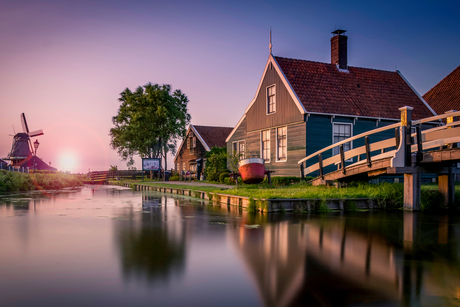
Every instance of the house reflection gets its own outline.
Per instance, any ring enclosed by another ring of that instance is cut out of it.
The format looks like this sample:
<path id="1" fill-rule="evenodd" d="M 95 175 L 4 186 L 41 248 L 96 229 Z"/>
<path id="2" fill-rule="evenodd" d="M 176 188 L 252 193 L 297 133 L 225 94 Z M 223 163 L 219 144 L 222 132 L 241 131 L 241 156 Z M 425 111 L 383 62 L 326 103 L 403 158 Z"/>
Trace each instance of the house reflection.
<path id="1" fill-rule="evenodd" d="M 458 297 L 458 286 L 460 282 L 460 260 L 458 256 L 459 246 L 458 240 L 453 239 L 453 230 L 445 216 L 421 222 L 419 215 L 398 214 L 382 214 L 375 217 L 357 218 L 349 217 L 307 218 L 294 224 L 294 216 L 278 221 L 269 221 L 259 229 L 247 229 L 242 227 L 234 236 L 247 269 L 253 277 L 266 306 L 286 306 L 297 305 L 320 306 L 338 306 L 364 303 L 405 306 L 421 304 L 422 299 L 429 299 L 432 304 L 443 304 L 443 297 Z M 250 218 L 246 217 L 241 223 L 246 223 Z"/>

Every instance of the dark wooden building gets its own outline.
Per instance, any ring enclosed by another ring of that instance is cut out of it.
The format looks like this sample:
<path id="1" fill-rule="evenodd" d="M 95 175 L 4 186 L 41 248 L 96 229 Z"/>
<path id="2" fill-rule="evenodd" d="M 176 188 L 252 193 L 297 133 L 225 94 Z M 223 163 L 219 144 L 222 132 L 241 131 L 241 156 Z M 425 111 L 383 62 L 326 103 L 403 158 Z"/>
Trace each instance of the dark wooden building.
<path id="1" fill-rule="evenodd" d="M 348 66 L 347 59 L 347 37 L 344 30 L 336 30 L 331 39 L 331 63 L 324 63 L 273 56 L 271 50 L 254 98 L 249 105 L 241 118 L 226 140 L 228 152 L 241 152 L 246 158 L 259 157 L 265 160 L 266 169 L 273 170 L 276 176 L 300 176 L 299 160 L 327 146 L 372 129 L 394 123 L 400 120 L 400 107 L 407 106 L 414 107 L 412 118 L 417 119 L 436 115 L 429 106 L 402 75 L 399 71 L 388 71 Z M 364 140 L 358 140 L 345 145 L 345 150 L 364 145 Z M 329 156 L 338 154 L 338 147 L 330 151 Z M 389 138 L 388 132 L 377 136 L 377 138 Z M 327 153 L 323 158 L 328 158 Z"/>
<path id="2" fill-rule="evenodd" d="M 205 159 L 205 154 L 214 147 L 226 147 L 226 139 L 232 130 L 234 128 L 228 127 L 202 126 L 191 124 L 184 139 L 181 144 L 174 159 L 175 169 L 177 171 L 186 171 L 196 172 L 198 163 L 202 161 L 202 166 L 204 169 Z"/>
<path id="3" fill-rule="evenodd" d="M 453 110 L 460 111 L 460 66 L 459 66 L 436 85 L 426 93 L 422 96 L 426 101 L 434 110 L 438 114 L 443 114 L 448 111 Z"/>

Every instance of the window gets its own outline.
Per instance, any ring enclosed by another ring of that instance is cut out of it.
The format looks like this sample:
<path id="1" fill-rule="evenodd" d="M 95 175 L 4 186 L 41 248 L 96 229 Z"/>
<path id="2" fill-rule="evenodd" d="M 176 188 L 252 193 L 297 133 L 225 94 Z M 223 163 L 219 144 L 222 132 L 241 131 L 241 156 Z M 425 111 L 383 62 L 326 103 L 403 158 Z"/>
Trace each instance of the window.
<path id="1" fill-rule="evenodd" d="M 190 140 L 191 139 L 187 138 L 187 147 L 189 150 L 190 146 Z"/>
<path id="2" fill-rule="evenodd" d="M 193 148 L 196 148 L 196 137 L 193 137 Z"/>
<path id="3" fill-rule="evenodd" d="M 238 152 L 240 155 L 240 160 L 246 159 L 245 158 L 245 141 L 239 141 L 238 144 L 238 148 L 239 146 Z"/>
<path id="4" fill-rule="evenodd" d="M 183 171 L 186 171 L 186 164 L 187 163 L 183 162 Z"/>
<path id="5" fill-rule="evenodd" d="M 352 136 L 352 124 L 344 123 L 333 123 L 333 143 L 337 143 L 348 138 Z M 343 144 L 344 150 L 345 151 L 349 151 L 352 147 L 351 141 L 347 143 Z M 336 155 L 340 153 L 339 148 L 340 147 L 336 147 L 334 148 L 333 149 L 333 155 Z"/>
<path id="6" fill-rule="evenodd" d="M 279 127 L 281 128 L 277 128 L 277 160 L 280 161 L 285 161 L 287 157 L 287 127 Z"/>
<path id="7" fill-rule="evenodd" d="M 237 142 L 233 142 L 232 145 L 232 154 L 233 154 L 237 153 L 238 149 L 238 147 Z"/>
<path id="8" fill-rule="evenodd" d="M 270 162 L 270 130 L 266 130 L 261 132 L 261 158 L 264 159 L 265 162 Z"/>
<path id="9" fill-rule="evenodd" d="M 189 154 L 193 154 L 193 148 L 196 147 L 196 142 L 194 137 L 190 137 L 189 140 L 190 147 L 188 148 L 190 149 Z"/>
<path id="10" fill-rule="evenodd" d="M 275 85 L 273 85 L 267 88 L 267 114 L 271 114 L 276 112 L 276 90 Z"/>

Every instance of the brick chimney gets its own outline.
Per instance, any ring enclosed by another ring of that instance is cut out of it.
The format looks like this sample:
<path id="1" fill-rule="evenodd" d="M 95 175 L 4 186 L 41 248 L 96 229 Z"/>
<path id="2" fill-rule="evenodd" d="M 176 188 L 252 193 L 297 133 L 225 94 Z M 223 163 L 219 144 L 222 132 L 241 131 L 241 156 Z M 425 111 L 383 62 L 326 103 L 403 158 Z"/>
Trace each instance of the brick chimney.
<path id="1" fill-rule="evenodd" d="M 343 34 L 347 31 L 338 29 L 331 33 L 334 35 L 331 39 L 331 63 L 338 65 L 339 69 L 347 70 L 347 36 Z"/>

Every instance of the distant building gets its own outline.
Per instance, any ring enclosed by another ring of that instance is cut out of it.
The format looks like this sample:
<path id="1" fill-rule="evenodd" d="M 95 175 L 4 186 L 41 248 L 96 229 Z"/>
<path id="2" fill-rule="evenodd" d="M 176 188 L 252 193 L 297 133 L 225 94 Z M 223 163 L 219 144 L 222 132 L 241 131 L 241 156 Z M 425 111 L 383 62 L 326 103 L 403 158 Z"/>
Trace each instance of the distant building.
<path id="1" fill-rule="evenodd" d="M 453 110 L 460 111 L 460 66 L 459 66 L 436 85 L 426 93 L 422 96 L 426 101 L 434 110 L 438 115 L 443 114 L 448 111 Z"/>
<path id="2" fill-rule="evenodd" d="M 245 157 L 259 157 L 264 159 L 266 168 L 275 171 L 275 176 L 300 176 L 298 161 L 311 154 L 327 146 L 363 132 L 394 123 L 400 120 L 400 107 L 409 106 L 414 108 L 411 118 L 418 119 L 436 115 L 399 71 L 389 71 L 347 66 L 347 37 L 344 30 L 335 30 L 331 39 L 331 63 L 324 63 L 273 56 L 270 42 L 270 53 L 255 95 L 239 121 L 226 140 L 228 152 L 239 152 Z M 344 150 L 349 150 L 355 147 L 364 146 L 364 139 L 348 143 Z M 391 137 L 395 132 L 389 131 L 375 136 L 377 140 Z M 339 153 L 336 147 L 332 152 L 324 153 L 323 159 Z"/>
<path id="3" fill-rule="evenodd" d="M 175 169 L 177 171 L 190 171 L 194 173 L 198 171 L 199 172 L 204 168 L 206 152 L 210 151 L 214 147 L 226 147 L 226 139 L 232 130 L 234 128 L 228 127 L 202 126 L 191 124 L 184 139 L 181 144 L 174 159 Z"/>
<path id="4" fill-rule="evenodd" d="M 28 168 L 31 170 L 35 169 L 35 170 L 56 171 L 57 171 L 57 169 L 53 167 L 52 167 L 36 156 L 32 155 L 27 158 L 11 165 L 16 168 Z"/>
<path id="5" fill-rule="evenodd" d="M 1 159 L 0 160 L 0 169 L 5 169 L 8 164 L 5 160 Z"/>

